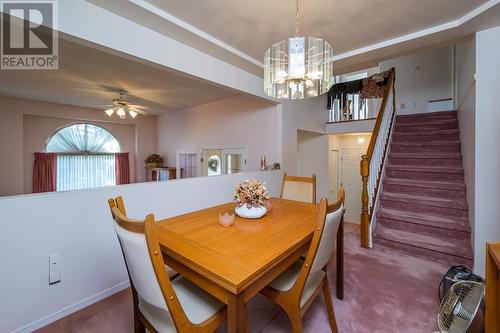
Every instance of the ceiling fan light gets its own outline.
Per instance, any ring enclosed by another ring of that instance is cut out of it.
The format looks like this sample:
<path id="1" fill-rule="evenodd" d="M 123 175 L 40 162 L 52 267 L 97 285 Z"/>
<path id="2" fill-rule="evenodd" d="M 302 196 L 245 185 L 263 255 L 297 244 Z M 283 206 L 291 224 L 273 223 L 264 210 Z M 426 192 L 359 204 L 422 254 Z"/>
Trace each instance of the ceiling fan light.
<path id="1" fill-rule="evenodd" d="M 110 117 L 113 115 L 114 111 L 113 107 L 112 109 L 111 107 L 110 109 L 106 110 L 105 111 L 106 114 Z"/>
<path id="2" fill-rule="evenodd" d="M 129 113 L 132 118 L 135 118 L 136 117 L 138 113 L 132 110 L 129 110 Z"/>
<path id="3" fill-rule="evenodd" d="M 117 115 L 121 118 L 123 119 L 126 118 L 126 113 L 124 109 L 120 107 L 117 111 Z"/>

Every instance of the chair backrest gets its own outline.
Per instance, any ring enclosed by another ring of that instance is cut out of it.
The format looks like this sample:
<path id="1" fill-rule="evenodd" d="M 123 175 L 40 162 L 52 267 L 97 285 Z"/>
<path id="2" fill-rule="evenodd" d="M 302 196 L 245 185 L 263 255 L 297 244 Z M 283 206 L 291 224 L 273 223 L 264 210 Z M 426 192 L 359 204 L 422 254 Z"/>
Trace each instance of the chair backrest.
<path id="1" fill-rule="evenodd" d="M 327 205 L 326 217 L 318 247 L 311 269 L 311 272 L 316 272 L 324 268 L 328 263 L 333 252 L 337 234 L 344 212 L 344 203 L 345 193 L 343 187 L 340 187 L 337 199 L 332 203 Z"/>
<path id="2" fill-rule="evenodd" d="M 115 230 L 121 246 L 128 272 L 133 285 L 138 294 L 141 299 L 150 304 L 164 310 L 168 310 L 154 270 L 148 249 L 145 234 L 145 221 L 133 220 L 128 218 L 124 215 L 125 211 L 122 198 L 117 198 L 108 200 L 113 217 Z"/>
<path id="3" fill-rule="evenodd" d="M 332 254 L 338 228 L 343 216 L 344 210 L 343 206 L 345 194 L 344 189 L 340 187 L 337 199 L 332 204 L 328 205 L 327 199 L 321 198 L 320 203 L 316 226 L 308 253 L 295 284 L 293 294 L 300 300 L 303 290 L 309 276 L 313 273 L 325 268 Z"/>
<path id="4" fill-rule="evenodd" d="M 282 182 L 281 193 L 280 198 L 285 199 L 311 203 L 316 203 L 316 177 L 314 173 L 311 177 L 304 177 L 290 176 L 284 173 Z"/>
<path id="5" fill-rule="evenodd" d="M 201 330 L 195 324 L 191 323 L 183 309 L 173 287 L 166 270 L 165 265 L 158 238 L 157 225 L 152 214 L 149 214 L 145 220 L 145 232 L 147 245 L 152 265 L 164 299 L 167 305 L 178 332 L 197 332 Z"/>

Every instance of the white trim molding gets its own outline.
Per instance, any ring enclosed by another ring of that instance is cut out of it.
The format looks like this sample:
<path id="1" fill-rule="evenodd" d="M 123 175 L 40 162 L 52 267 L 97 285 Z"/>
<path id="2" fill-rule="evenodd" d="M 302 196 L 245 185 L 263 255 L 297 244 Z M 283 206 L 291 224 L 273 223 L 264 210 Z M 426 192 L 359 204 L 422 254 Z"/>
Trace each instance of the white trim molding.
<path id="1" fill-rule="evenodd" d="M 132 3 L 174 24 L 220 47 L 233 54 L 242 58 L 247 61 L 256 65 L 264 69 L 264 64 L 260 61 L 237 49 L 228 44 L 205 32 L 174 16 L 147 2 L 143 0 L 128 0 Z"/>
<path id="2" fill-rule="evenodd" d="M 402 43 L 458 27 L 462 25 L 500 3 L 500 0 L 490 0 L 457 19 L 441 24 L 437 25 L 412 33 L 400 36 L 345 52 L 334 56 L 332 60 L 336 61 L 367 53 L 375 50 Z M 144 0 L 130 0 L 128 1 L 176 25 L 237 56 L 251 63 L 263 68 L 264 64 L 260 61 L 209 34 L 206 33 L 186 22 L 151 4 Z"/>
<path id="3" fill-rule="evenodd" d="M 452 21 L 415 32 L 370 45 L 346 52 L 333 57 L 334 61 L 336 61 L 355 56 L 390 46 L 406 42 L 450 29 L 459 27 L 479 15 L 496 5 L 500 3 L 500 0 L 491 0 L 466 14 L 462 17 Z"/>
<path id="4" fill-rule="evenodd" d="M 130 287 L 130 283 L 128 280 L 120 283 L 112 287 L 87 298 L 81 300 L 52 314 L 38 320 L 15 330 L 10 333 L 27 333 L 32 332 L 50 324 L 58 320 L 78 311 L 87 307 L 104 299 L 129 287 Z"/>

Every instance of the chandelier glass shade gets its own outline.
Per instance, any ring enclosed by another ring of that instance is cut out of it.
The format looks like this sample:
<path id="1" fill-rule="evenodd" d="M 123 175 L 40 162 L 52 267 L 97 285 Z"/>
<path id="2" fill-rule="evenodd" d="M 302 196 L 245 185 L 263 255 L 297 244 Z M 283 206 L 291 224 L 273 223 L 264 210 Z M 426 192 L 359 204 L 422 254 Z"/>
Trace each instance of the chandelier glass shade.
<path id="1" fill-rule="evenodd" d="M 333 49 L 330 44 L 321 38 L 307 37 L 300 37 L 298 33 L 298 0 L 296 1 L 296 36 L 279 42 L 271 46 L 266 52 L 264 58 L 264 89 L 266 94 L 271 97 L 283 99 L 300 99 L 318 96 L 327 92 L 334 83 L 333 66 Z"/>

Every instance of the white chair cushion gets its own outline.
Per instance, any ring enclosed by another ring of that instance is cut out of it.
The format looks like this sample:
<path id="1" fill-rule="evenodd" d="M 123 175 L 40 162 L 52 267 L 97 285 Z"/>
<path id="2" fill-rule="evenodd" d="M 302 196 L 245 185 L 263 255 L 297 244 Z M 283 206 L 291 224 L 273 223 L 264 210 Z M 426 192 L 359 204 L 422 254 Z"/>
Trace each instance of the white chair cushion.
<path id="1" fill-rule="evenodd" d="M 279 276 L 270 283 L 268 287 L 281 291 L 287 291 L 291 289 L 294 285 L 297 279 L 301 269 L 304 263 L 302 260 L 298 260 Z M 303 306 L 312 296 L 314 292 L 322 281 L 326 274 L 323 270 L 321 270 L 310 274 L 305 285 L 301 298 L 301 306 Z"/>
<path id="2" fill-rule="evenodd" d="M 158 308 L 146 302 L 139 297 L 139 302 L 138 306 L 139 310 L 152 326 L 160 333 L 176 333 L 177 331 L 175 325 L 169 312 Z"/>
<path id="3" fill-rule="evenodd" d="M 206 292 L 182 277 L 178 277 L 171 282 L 182 307 L 190 321 L 195 324 L 202 323 L 224 307 L 224 304 Z"/>
<path id="4" fill-rule="evenodd" d="M 292 181 L 286 180 L 283 185 L 283 190 L 281 198 L 291 200 L 304 202 L 311 203 L 313 198 L 313 184 L 304 182 Z"/>
<path id="5" fill-rule="evenodd" d="M 164 298 L 159 285 L 150 257 L 147 246 L 146 239 L 144 234 L 131 232 L 121 227 L 118 223 L 114 222 L 114 226 L 120 242 L 125 258 L 132 282 L 139 296 L 148 303 L 165 311 L 167 309 Z"/>
<path id="6" fill-rule="evenodd" d="M 208 319 L 220 310 L 225 305 L 184 278 L 180 276 L 171 282 L 181 305 L 189 320 L 194 324 L 198 324 L 203 322 Z M 141 312 L 156 330 L 161 333 L 176 332 L 175 326 L 169 312 L 158 308 L 139 298 L 139 308 Z"/>
<path id="7" fill-rule="evenodd" d="M 316 255 L 312 264 L 311 271 L 314 272 L 321 270 L 327 265 L 332 255 L 336 241 L 338 231 L 343 213 L 343 204 L 337 210 L 331 213 L 326 215 L 325 224 Z"/>

